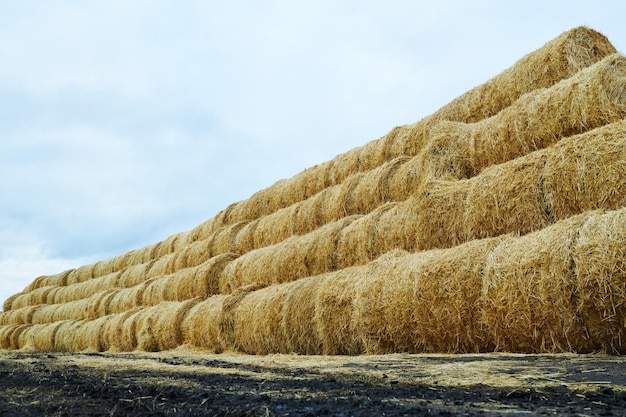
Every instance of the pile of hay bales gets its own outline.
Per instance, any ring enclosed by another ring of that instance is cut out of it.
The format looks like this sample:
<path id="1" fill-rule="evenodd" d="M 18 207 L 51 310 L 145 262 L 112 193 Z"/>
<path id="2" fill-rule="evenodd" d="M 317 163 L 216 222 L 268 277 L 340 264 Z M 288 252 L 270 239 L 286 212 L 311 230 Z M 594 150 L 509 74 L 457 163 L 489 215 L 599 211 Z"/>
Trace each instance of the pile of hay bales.
<path id="1" fill-rule="evenodd" d="M 511 67 L 415 124 L 397 127 L 383 137 L 277 183 L 229 207 L 197 227 L 141 249 L 54 275 L 38 277 L 23 291 L 6 300 L 0 316 L 0 349 L 35 351 L 154 351 L 183 348 L 252 353 L 350 354 L 405 352 L 480 352 L 498 350 L 518 352 L 625 352 L 626 250 L 626 58 L 618 53 L 603 35 L 582 26 L 566 32 L 520 60 Z"/>

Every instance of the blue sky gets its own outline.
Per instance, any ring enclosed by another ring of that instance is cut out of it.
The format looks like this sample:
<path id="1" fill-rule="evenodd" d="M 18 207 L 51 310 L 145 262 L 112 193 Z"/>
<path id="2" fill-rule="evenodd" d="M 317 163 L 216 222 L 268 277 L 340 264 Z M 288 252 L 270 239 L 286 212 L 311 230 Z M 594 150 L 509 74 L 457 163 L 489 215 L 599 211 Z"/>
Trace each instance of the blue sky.
<path id="1" fill-rule="evenodd" d="M 365 1 L 190 1 L 11 1 L 0 0 L 0 300 L 20 290 L 39 275 L 55 273 L 139 248 L 198 225 L 222 209 L 279 180 L 385 134 L 395 126 L 415 122 L 467 90 L 490 78 L 569 28 L 585 24 L 605 34 L 620 52 L 626 49 L 626 34 L 623 23 L 626 7 L 621 1 L 411 1 L 407 0 Z"/>

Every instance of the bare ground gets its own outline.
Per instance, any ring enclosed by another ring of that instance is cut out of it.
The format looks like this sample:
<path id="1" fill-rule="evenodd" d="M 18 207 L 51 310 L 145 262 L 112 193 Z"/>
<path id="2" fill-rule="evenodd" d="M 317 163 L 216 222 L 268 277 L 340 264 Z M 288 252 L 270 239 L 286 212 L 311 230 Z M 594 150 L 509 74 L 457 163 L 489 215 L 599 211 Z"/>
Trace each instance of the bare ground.
<path id="1" fill-rule="evenodd" d="M 200 415 L 223 416 L 369 416 L 464 415 L 504 416 L 533 415 L 626 416 L 626 360 L 620 357 L 591 355 L 524 355 L 502 354 L 460 355 L 397 355 L 342 357 L 282 355 L 254 356 L 231 354 L 214 355 L 181 350 L 163 353 L 139 353 L 125 354 L 101 353 L 63 354 L 0 352 L 0 416 L 64 416 L 68 415 L 121 416 Z"/>

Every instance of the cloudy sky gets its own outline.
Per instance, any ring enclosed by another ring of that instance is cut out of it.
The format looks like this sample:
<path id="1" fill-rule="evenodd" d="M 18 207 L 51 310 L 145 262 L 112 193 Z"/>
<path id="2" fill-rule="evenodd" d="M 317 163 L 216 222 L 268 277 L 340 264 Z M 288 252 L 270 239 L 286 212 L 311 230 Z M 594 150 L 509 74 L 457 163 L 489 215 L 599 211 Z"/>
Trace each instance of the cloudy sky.
<path id="1" fill-rule="evenodd" d="M 18 1 L 0 0 L 0 302 L 21 289 L 39 275 L 55 273 L 145 246 L 197 225 L 227 206 L 279 180 L 381 136 L 395 126 L 415 122 L 467 90 L 483 82 L 564 31 L 583 24 L 605 33 L 620 52 L 626 50 L 625 6 L 623 1 L 484 1 L 346 0 L 202 1 L 198 0 Z"/>

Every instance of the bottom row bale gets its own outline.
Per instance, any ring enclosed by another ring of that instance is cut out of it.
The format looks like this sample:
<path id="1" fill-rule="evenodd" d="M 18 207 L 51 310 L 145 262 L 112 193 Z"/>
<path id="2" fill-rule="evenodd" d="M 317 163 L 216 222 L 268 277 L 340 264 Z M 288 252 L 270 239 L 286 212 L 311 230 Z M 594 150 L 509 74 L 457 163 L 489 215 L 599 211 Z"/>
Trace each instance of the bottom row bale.
<path id="1" fill-rule="evenodd" d="M 531 353 L 542 352 L 604 352 L 621 354 L 626 352 L 624 341 L 626 305 L 626 209 L 606 212 L 598 211 L 572 217 L 541 230 L 524 236 L 509 235 L 472 241 L 452 248 L 411 253 L 399 250 L 390 252 L 370 263 L 276 285 L 254 284 L 238 289 L 232 293 L 182 301 L 166 301 L 150 307 L 140 307 L 90 320 L 68 320 L 47 324 L 12 324 L 0 326 L 0 349 L 72 351 L 91 350 L 129 351 L 136 349 L 150 351 L 173 349 L 185 345 L 213 351 L 236 350 L 253 354 L 282 353 L 320 354 L 375 354 L 397 352 L 469 352 L 502 351 Z"/>

